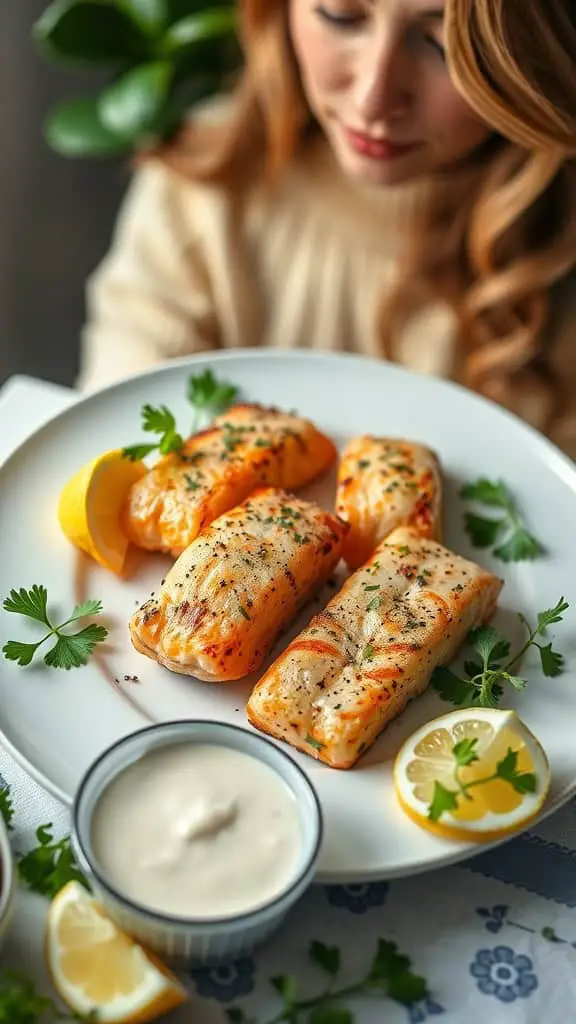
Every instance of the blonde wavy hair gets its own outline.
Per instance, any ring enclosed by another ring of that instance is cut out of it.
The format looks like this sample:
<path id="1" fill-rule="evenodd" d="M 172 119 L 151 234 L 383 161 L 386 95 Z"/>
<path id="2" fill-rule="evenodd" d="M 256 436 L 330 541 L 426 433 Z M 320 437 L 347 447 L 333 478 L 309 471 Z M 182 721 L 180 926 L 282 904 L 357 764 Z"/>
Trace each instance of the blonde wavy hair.
<path id="1" fill-rule="evenodd" d="M 562 405 L 562 385 L 554 376 L 546 338 L 553 289 L 576 264 L 576 18 L 568 12 L 571 0 L 445 0 L 445 35 L 448 67 L 453 82 L 470 107 L 494 133 L 488 143 L 459 166 L 439 176 L 429 204 L 411 233 L 396 289 L 380 304 L 379 325 L 382 354 L 393 359 L 395 332 L 413 302 L 441 298 L 449 302 L 459 318 L 457 377 L 470 387 L 514 409 L 516 396 L 528 388 L 542 399 L 548 426 Z M 218 133 L 207 161 L 201 160 L 193 126 L 160 152 L 161 157 L 178 171 L 218 182 L 279 175 L 315 128 L 300 83 L 288 33 L 287 0 L 239 0 L 241 37 L 245 59 L 233 121 Z"/>

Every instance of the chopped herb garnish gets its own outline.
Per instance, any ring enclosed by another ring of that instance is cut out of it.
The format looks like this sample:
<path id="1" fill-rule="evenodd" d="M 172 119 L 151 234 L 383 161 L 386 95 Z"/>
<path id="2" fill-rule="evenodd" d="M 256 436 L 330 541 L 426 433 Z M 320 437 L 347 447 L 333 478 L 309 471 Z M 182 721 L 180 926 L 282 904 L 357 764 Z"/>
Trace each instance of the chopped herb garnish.
<path id="1" fill-rule="evenodd" d="M 373 611 L 378 610 L 381 605 L 382 601 L 381 596 L 375 596 L 369 603 L 366 607 L 366 611 L 369 612 Z"/>
<path id="2" fill-rule="evenodd" d="M 240 613 L 246 620 L 251 621 L 251 620 L 250 616 L 246 610 L 243 606 L 240 606 L 239 609 Z"/>
<path id="3" fill-rule="evenodd" d="M 476 482 L 466 485 L 460 493 L 463 498 L 500 511 L 500 516 L 492 518 L 483 517 L 472 513 L 465 513 L 465 528 L 475 547 L 488 548 L 501 541 L 493 552 L 495 556 L 505 562 L 514 562 L 526 560 L 533 560 L 544 553 L 544 548 L 540 543 L 528 530 L 519 511 L 516 501 L 504 483 L 500 481 L 496 483 L 485 478 L 480 478 Z"/>
<path id="4" fill-rule="evenodd" d="M 318 750 L 322 750 L 325 746 L 325 744 L 308 734 L 305 738 L 305 742 L 310 746 Z"/>

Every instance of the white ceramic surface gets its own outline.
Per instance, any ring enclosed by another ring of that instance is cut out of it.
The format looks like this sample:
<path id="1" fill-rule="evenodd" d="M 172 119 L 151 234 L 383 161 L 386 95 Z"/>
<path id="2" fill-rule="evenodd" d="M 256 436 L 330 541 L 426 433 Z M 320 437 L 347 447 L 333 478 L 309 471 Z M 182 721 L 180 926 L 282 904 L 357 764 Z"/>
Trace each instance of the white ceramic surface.
<path id="1" fill-rule="evenodd" d="M 0 814 L 0 952 L 4 949 L 12 921 L 16 884 L 15 865 L 9 835 L 4 820 Z"/>
<path id="2" fill-rule="evenodd" d="M 244 350 L 180 361 L 96 394 L 66 410 L 26 441 L 0 470 L 0 579 L 3 594 L 13 587 L 46 584 L 53 613 L 65 615 L 79 595 L 102 598 L 111 630 L 110 642 L 85 669 L 59 673 L 39 665 L 24 669 L 4 660 L 0 667 L 0 734 L 11 753 L 49 790 L 69 803 L 86 767 L 103 749 L 122 736 L 152 722 L 190 717 L 245 724 L 244 706 L 250 682 L 212 686 L 170 674 L 131 649 L 126 622 L 136 605 L 157 587 L 168 561 L 163 557 L 134 553 L 131 578 L 122 582 L 73 552 L 59 531 L 55 509 L 61 487 L 82 463 L 104 450 L 136 442 L 140 437 L 140 406 L 145 402 L 169 405 L 184 430 L 192 416 L 185 399 L 187 375 L 207 368 L 241 386 L 244 398 L 294 409 L 313 418 L 340 444 L 359 431 L 400 436 L 429 443 L 441 455 L 446 477 L 446 543 L 501 573 L 506 581 L 496 622 L 518 640 L 522 634 L 515 614 L 519 609 L 530 618 L 563 595 L 576 600 L 576 549 L 573 539 L 576 505 L 576 467 L 549 443 L 509 414 L 449 383 L 415 375 L 383 363 L 346 356 Z M 351 772 L 336 772 L 293 752 L 320 794 L 325 819 L 325 838 L 319 866 L 320 880 L 350 882 L 406 875 L 461 860 L 477 849 L 431 837 L 405 818 L 395 802 L 391 773 L 393 759 L 404 738 L 418 725 L 450 708 L 431 692 L 413 704 Z M 566 673 L 556 681 L 543 679 L 536 658 L 527 660 L 523 669 L 530 677 L 530 688 L 510 700 L 548 750 L 554 776 L 546 814 L 576 793 L 576 755 L 572 727 L 576 714 L 576 615 L 572 607 L 557 632 L 559 648 L 567 655 Z M 463 506 L 458 496 L 460 483 L 482 475 L 504 479 L 520 501 L 533 531 L 547 545 L 547 557 L 508 567 L 471 547 L 463 529 Z M 24 619 L 0 612 L 0 644 L 9 638 L 38 639 L 38 630 Z M 332 505 L 334 478 L 317 483 L 305 493 Z M 124 675 L 137 675 L 139 683 L 124 682 Z"/>

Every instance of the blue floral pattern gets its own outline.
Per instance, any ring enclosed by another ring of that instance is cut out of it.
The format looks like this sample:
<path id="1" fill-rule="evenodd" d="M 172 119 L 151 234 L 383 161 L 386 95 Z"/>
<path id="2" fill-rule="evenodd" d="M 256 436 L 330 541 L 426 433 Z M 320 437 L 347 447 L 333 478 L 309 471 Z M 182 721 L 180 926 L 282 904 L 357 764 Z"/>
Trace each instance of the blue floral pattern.
<path id="1" fill-rule="evenodd" d="M 528 956 L 516 953 L 508 946 L 498 946 L 493 949 L 482 949 L 478 951 L 474 960 L 470 967 L 470 973 L 476 979 L 478 990 L 484 995 L 493 996 L 503 1003 L 511 1003 L 520 998 L 529 998 L 538 987 L 538 980 L 533 971 L 533 962 Z"/>
<path id="2" fill-rule="evenodd" d="M 371 909 L 385 905 L 389 889 L 388 882 L 366 884 L 354 884 L 342 886 L 328 886 L 326 890 L 328 901 L 333 907 L 346 909 L 355 914 L 363 914 Z"/>
<path id="3" fill-rule="evenodd" d="M 227 964 L 210 967 L 195 968 L 190 971 L 190 976 L 194 983 L 199 996 L 227 1003 L 252 993 L 255 986 L 255 964 L 253 959 L 247 956 L 243 956 Z"/>
<path id="4" fill-rule="evenodd" d="M 445 1008 L 428 997 L 423 1001 L 408 1008 L 409 1018 L 410 1024 L 424 1024 L 430 1017 L 446 1013 Z"/>
<path id="5" fill-rule="evenodd" d="M 504 927 L 508 913 L 509 907 L 505 905 L 496 905 L 489 909 L 484 907 L 477 908 L 477 914 L 486 920 L 486 929 L 493 934 L 497 934 Z"/>

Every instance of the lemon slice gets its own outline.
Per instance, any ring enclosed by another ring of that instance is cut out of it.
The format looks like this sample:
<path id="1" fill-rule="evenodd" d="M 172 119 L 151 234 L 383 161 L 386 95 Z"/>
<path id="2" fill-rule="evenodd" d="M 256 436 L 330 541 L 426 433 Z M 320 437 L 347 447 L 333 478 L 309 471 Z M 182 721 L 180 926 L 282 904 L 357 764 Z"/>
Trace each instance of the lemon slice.
<path id="1" fill-rule="evenodd" d="M 131 486 L 148 471 L 142 461 L 133 462 L 123 457 L 121 450 L 114 450 L 100 455 L 84 466 L 70 479 L 61 492 L 58 509 L 58 516 L 61 529 L 69 541 L 104 567 L 118 574 L 122 573 L 129 542 L 122 529 L 121 522 L 121 512 Z"/>
<path id="2" fill-rule="evenodd" d="M 46 945 L 48 965 L 55 988 L 66 1004 L 77 1014 L 84 1015 L 96 1010 L 96 1019 L 102 1024 L 145 1024 L 181 1005 L 189 998 L 186 990 L 170 972 L 147 954 L 144 949 L 116 927 L 96 900 L 78 882 L 70 882 L 59 892 L 50 905 L 47 922 Z"/>
<path id="3" fill-rule="evenodd" d="M 546 798 L 550 782 L 550 768 L 545 754 L 537 739 L 514 711 L 475 708 L 456 710 L 421 727 L 404 744 L 397 756 L 394 767 L 394 782 L 397 797 L 403 809 L 413 821 L 437 835 L 465 841 L 493 841 L 522 829 L 538 815 Z"/>

